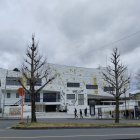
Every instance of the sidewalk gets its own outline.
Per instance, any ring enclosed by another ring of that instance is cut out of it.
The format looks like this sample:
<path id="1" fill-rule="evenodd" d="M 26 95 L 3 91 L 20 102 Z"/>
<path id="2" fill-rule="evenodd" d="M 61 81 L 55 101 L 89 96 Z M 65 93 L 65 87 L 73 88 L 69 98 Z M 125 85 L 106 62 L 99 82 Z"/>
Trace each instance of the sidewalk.
<path id="1" fill-rule="evenodd" d="M 36 112 L 36 115 L 37 119 L 41 120 L 42 119 L 61 119 L 59 120 L 63 119 L 67 119 L 80 120 L 78 119 L 83 120 L 113 120 L 115 119 L 108 116 L 104 116 L 100 117 L 102 116 L 98 117 L 96 114 L 96 116 L 92 116 L 88 115 L 87 117 L 83 116 L 83 119 L 80 119 L 80 115 L 78 113 L 78 118 L 76 119 L 74 119 L 74 114 L 68 114 L 65 112 L 46 112 L 48 113 L 44 112 Z M 0 121 L 2 119 L 21 119 L 21 116 L 8 116 L 7 114 L 4 118 L 0 117 Z M 31 118 L 30 113 L 26 114 L 28 113 L 24 113 L 23 119 L 27 119 L 27 117 Z M 126 120 L 125 118 L 120 118 L 120 120 Z M 133 122 L 134 118 L 133 120 L 131 119 L 126 119 L 128 120 L 126 121 L 132 120 Z"/>

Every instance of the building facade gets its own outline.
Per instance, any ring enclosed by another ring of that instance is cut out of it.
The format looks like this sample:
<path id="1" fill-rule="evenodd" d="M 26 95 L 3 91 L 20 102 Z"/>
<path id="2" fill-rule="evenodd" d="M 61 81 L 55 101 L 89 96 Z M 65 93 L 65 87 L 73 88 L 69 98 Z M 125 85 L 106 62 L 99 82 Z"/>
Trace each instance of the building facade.
<path id="1" fill-rule="evenodd" d="M 96 105 L 102 105 L 103 101 L 110 101 L 114 99 L 108 92 L 110 89 L 107 84 L 103 81 L 102 77 L 102 73 L 105 69 L 101 67 L 97 68 L 87 68 L 68 66 L 52 64 L 49 64 L 50 69 L 51 69 L 53 74 L 57 74 L 57 77 L 50 83 L 45 87 L 43 89 L 36 97 L 36 111 L 39 112 L 65 112 L 68 114 L 73 114 L 75 107 L 78 111 L 80 109 L 84 110 L 86 108 L 88 109 L 91 115 L 95 115 L 95 109 Z M 11 114 L 14 112 L 13 109 L 12 108 L 21 106 L 21 97 L 18 95 L 17 90 L 21 87 L 17 80 L 18 78 L 22 76 L 21 72 L 2 69 L 0 69 L 0 104 L 1 112 L 4 113 Z M 30 109 L 30 96 L 27 94 L 25 94 L 24 99 L 24 105 L 29 106 Z M 38 88 L 46 81 L 42 80 L 37 82 L 36 88 Z M 20 108 L 15 111 L 16 112 L 20 112 Z M 7 112 L 7 109 L 5 111 L 5 107 L 6 108 L 10 109 Z M 128 96 L 128 93 L 125 95 Z M 28 84 L 27 82 L 27 86 L 29 86 Z"/>

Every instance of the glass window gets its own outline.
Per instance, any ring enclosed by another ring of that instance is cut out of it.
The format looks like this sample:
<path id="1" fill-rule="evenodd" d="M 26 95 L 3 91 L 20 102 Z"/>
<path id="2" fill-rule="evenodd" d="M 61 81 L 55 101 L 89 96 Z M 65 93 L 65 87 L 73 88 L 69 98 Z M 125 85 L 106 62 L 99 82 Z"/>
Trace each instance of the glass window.
<path id="1" fill-rule="evenodd" d="M 41 86 L 42 84 L 42 80 L 39 78 L 35 84 L 35 86 Z M 27 85 L 30 85 L 30 80 L 27 80 Z"/>
<path id="2" fill-rule="evenodd" d="M 57 93 L 43 93 L 43 102 L 56 102 L 57 100 Z"/>
<path id="3" fill-rule="evenodd" d="M 80 87 L 80 83 L 67 83 L 67 87 Z"/>
<path id="4" fill-rule="evenodd" d="M 19 94 L 17 92 L 16 94 L 16 98 L 19 98 Z"/>
<path id="5" fill-rule="evenodd" d="M 138 107 L 140 107 L 140 101 L 138 101 Z"/>
<path id="6" fill-rule="evenodd" d="M 18 81 L 19 77 L 6 77 L 6 85 L 20 85 L 20 83 Z"/>
<path id="7" fill-rule="evenodd" d="M 78 94 L 78 105 L 84 105 L 84 94 Z"/>
<path id="8" fill-rule="evenodd" d="M 67 94 L 67 99 L 75 99 L 75 94 Z"/>
<path id="9" fill-rule="evenodd" d="M 40 93 L 37 93 L 36 96 L 36 102 L 40 102 Z"/>
<path id="10" fill-rule="evenodd" d="M 11 97 L 11 93 L 7 93 L 7 98 L 10 98 Z"/>
<path id="11" fill-rule="evenodd" d="M 27 93 L 25 93 L 25 102 L 30 102 L 31 98 L 29 94 Z M 40 102 L 40 93 L 36 94 L 35 100 L 36 102 Z"/>
<path id="12" fill-rule="evenodd" d="M 105 86 L 104 89 L 105 92 L 110 91 L 115 91 L 114 87 L 109 87 Z"/>
<path id="13" fill-rule="evenodd" d="M 86 89 L 98 89 L 98 85 L 86 85 Z"/>

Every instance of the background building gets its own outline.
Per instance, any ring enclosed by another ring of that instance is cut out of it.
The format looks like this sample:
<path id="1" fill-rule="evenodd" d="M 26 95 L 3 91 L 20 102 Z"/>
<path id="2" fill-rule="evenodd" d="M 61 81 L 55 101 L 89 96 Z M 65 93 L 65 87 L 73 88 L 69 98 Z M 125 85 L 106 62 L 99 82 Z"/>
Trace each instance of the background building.
<path id="1" fill-rule="evenodd" d="M 74 113 L 74 109 L 75 107 L 78 111 L 80 109 L 84 110 L 86 108 L 88 109 L 88 113 L 92 114 L 90 115 L 95 115 L 95 107 L 101 105 L 106 105 L 111 104 L 114 99 L 111 95 L 107 93 L 111 90 L 114 90 L 105 83 L 102 78 L 102 72 L 106 69 L 101 67 L 97 68 L 87 68 L 68 66 L 52 64 L 48 64 L 52 71 L 52 74 L 57 74 L 57 75 L 56 79 L 47 85 L 36 97 L 36 111 L 39 112 L 65 112 L 68 114 L 72 114 Z M 0 81 L 1 85 L 0 90 L 0 105 L 1 111 L 8 115 L 20 114 L 21 98 L 18 94 L 17 91 L 20 86 L 20 85 L 17 80 L 18 78 L 22 76 L 21 72 L 2 69 L 0 69 Z M 24 111 L 30 112 L 30 96 L 27 94 L 25 94 L 24 101 L 24 105 L 26 106 Z M 36 88 L 40 87 L 44 81 L 39 80 L 37 84 L 36 83 Z M 126 98 L 122 94 L 121 99 Z M 29 86 L 28 80 L 25 85 Z M 128 98 L 129 94 L 127 92 L 125 96 L 127 96 Z"/>

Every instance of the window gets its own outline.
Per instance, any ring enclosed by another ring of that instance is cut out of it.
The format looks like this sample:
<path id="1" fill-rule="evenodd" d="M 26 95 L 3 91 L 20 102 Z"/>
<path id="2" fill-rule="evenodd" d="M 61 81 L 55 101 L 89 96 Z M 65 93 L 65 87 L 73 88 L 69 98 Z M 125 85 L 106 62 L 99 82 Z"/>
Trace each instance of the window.
<path id="1" fill-rule="evenodd" d="M 75 94 L 67 94 L 67 99 L 75 99 Z"/>
<path id="2" fill-rule="evenodd" d="M 78 105 L 84 105 L 84 94 L 78 94 Z"/>
<path id="3" fill-rule="evenodd" d="M 30 102 L 31 98 L 29 94 L 27 93 L 25 93 L 25 102 Z M 36 102 L 40 102 L 40 93 L 36 94 L 35 100 Z"/>
<path id="4" fill-rule="evenodd" d="M 40 93 L 39 93 L 37 94 L 36 95 L 36 102 L 40 102 Z"/>
<path id="5" fill-rule="evenodd" d="M 140 101 L 138 101 L 138 107 L 140 107 Z"/>
<path id="6" fill-rule="evenodd" d="M 2 113 L 2 108 L 0 108 L 0 113 Z"/>
<path id="7" fill-rule="evenodd" d="M 55 93 L 51 92 L 49 93 L 43 93 L 43 102 L 59 102 L 60 100 L 60 93 L 56 93 L 54 92 Z"/>
<path id="8" fill-rule="evenodd" d="M 42 84 L 42 80 L 39 78 L 35 84 L 35 86 L 41 86 Z M 27 85 L 30 85 L 30 80 L 27 80 Z"/>
<path id="9" fill-rule="evenodd" d="M 18 81 L 19 77 L 6 77 L 6 85 L 20 85 L 20 83 Z"/>
<path id="10" fill-rule="evenodd" d="M 16 94 L 16 98 L 19 98 L 19 94 L 17 92 Z"/>
<path id="11" fill-rule="evenodd" d="M 114 87 L 106 87 L 108 86 L 104 87 L 104 90 L 105 92 L 110 91 L 114 91 L 115 90 Z"/>
<path id="12" fill-rule="evenodd" d="M 80 87 L 80 83 L 67 83 L 67 87 Z"/>
<path id="13" fill-rule="evenodd" d="M 86 85 L 86 89 L 98 89 L 98 85 Z"/>
<path id="14" fill-rule="evenodd" d="M 7 98 L 10 98 L 11 97 L 11 93 L 7 93 Z"/>
<path id="15" fill-rule="evenodd" d="M 30 95 L 29 94 L 25 92 L 25 102 L 30 102 Z"/>

